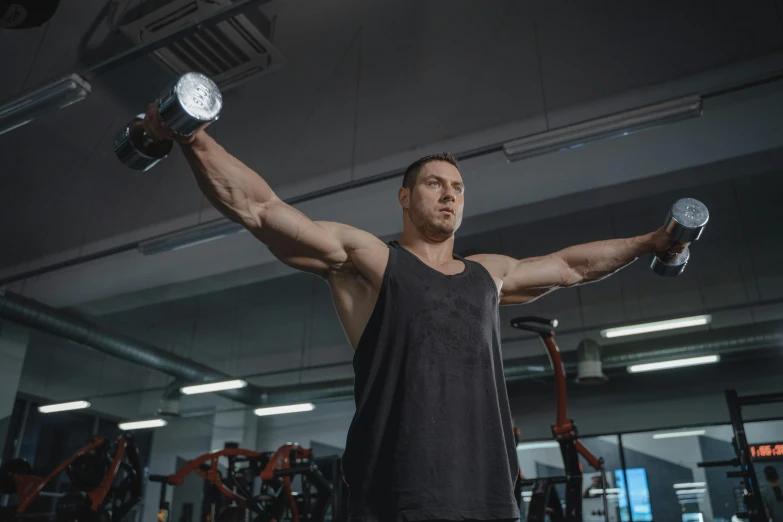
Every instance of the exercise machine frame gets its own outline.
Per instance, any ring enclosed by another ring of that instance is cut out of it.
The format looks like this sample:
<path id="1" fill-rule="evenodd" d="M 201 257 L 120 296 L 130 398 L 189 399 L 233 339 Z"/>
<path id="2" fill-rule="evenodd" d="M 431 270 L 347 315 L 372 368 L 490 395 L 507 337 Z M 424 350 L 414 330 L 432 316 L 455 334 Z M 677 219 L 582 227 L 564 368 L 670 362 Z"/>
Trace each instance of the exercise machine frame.
<path id="1" fill-rule="evenodd" d="M 555 424 L 551 427 L 553 435 L 559 445 L 564 464 L 565 476 L 520 480 L 521 486 L 532 486 L 533 492 L 528 510 L 527 522 L 543 522 L 547 514 L 553 522 L 582 522 L 582 494 L 583 478 L 582 467 L 579 461 L 579 454 L 597 471 L 601 474 L 604 517 L 608 521 L 608 511 L 604 459 L 594 456 L 578 439 L 578 430 L 573 420 L 567 417 L 567 399 L 566 372 L 559 349 L 554 339 L 554 330 L 557 326 L 557 321 L 533 316 L 526 316 L 510 320 L 510 325 L 514 328 L 536 333 L 544 344 L 554 373 L 557 406 Z M 564 514 L 555 489 L 555 484 L 566 484 L 566 509 Z"/>
<path id="2" fill-rule="evenodd" d="M 732 445 L 735 451 L 736 457 L 732 459 L 723 461 L 707 461 L 697 463 L 698 467 L 739 467 L 739 471 L 726 471 L 727 478 L 742 478 L 744 487 L 743 499 L 747 511 L 735 513 L 738 518 L 746 519 L 750 522 L 767 522 L 767 519 L 758 481 L 756 477 L 750 446 L 747 439 L 742 412 L 742 407 L 747 406 L 783 402 L 783 392 L 766 394 L 740 396 L 734 388 L 724 392 L 733 433 Z"/>
<path id="3" fill-rule="evenodd" d="M 286 509 L 290 510 L 291 522 L 299 522 L 304 519 L 313 522 L 318 522 L 323 520 L 330 503 L 335 514 L 342 509 L 333 485 L 329 484 L 314 462 L 312 451 L 294 443 L 283 445 L 274 452 L 260 452 L 241 448 L 235 443 L 226 443 L 226 447 L 200 456 L 190 461 L 178 471 L 170 475 L 150 475 L 149 480 L 161 483 L 158 521 L 165 522 L 170 518 L 166 498 L 167 485 L 182 485 L 187 474 L 194 473 L 203 478 L 230 502 L 259 516 L 256 520 L 278 521 Z M 261 479 L 262 486 L 279 480 L 281 486 L 273 495 L 254 496 L 252 483 L 248 485 L 238 477 L 236 466 L 240 462 L 249 462 L 248 470 Z M 301 474 L 303 482 L 302 500 L 308 511 L 301 516 L 291 485 L 291 478 Z M 218 466 L 220 456 L 228 458 L 227 485 L 220 473 Z M 310 489 L 311 483 L 316 489 L 317 493 L 313 503 Z"/>

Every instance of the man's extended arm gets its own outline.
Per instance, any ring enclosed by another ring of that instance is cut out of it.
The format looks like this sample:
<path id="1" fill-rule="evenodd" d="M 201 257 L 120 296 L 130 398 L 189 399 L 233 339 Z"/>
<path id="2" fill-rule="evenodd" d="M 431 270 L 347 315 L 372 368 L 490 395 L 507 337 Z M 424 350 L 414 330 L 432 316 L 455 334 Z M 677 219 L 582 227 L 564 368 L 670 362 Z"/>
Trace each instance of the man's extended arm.
<path id="1" fill-rule="evenodd" d="M 346 261 L 347 253 L 343 239 L 340 234 L 344 227 L 331 223 L 315 222 L 293 207 L 278 198 L 266 181 L 255 172 L 229 153 L 205 132 L 199 132 L 191 143 L 182 143 L 182 149 L 201 190 L 213 206 L 229 219 L 242 225 L 269 247 L 270 251 L 282 261 L 295 268 L 323 275 L 336 268 Z"/>
<path id="2" fill-rule="evenodd" d="M 495 278 L 503 280 L 500 292 L 501 304 L 519 304 L 529 302 L 553 290 L 600 280 L 620 270 L 645 254 L 662 251 L 671 247 L 674 244 L 662 228 L 654 232 L 638 237 L 591 242 L 566 248 L 545 256 L 517 260 L 506 256 L 488 254 L 473 256 L 469 258 L 483 264 Z"/>

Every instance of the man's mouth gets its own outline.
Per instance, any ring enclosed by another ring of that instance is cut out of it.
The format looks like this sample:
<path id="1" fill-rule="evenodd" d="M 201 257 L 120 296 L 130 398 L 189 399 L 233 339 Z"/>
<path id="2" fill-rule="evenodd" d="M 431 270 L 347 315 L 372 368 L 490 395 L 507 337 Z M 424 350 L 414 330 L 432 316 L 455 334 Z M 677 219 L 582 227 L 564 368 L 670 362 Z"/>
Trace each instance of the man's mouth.
<path id="1" fill-rule="evenodd" d="M 443 208 L 439 210 L 442 212 L 448 213 L 454 216 L 455 212 L 453 209 L 449 208 Z"/>

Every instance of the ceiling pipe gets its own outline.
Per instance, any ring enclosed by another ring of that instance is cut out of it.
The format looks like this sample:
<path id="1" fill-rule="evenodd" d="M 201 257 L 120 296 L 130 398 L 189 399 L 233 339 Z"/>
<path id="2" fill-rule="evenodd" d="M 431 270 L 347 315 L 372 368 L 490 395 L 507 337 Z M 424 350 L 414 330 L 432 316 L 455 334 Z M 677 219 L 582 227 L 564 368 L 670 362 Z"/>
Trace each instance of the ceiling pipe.
<path id="1" fill-rule="evenodd" d="M 98 350 L 121 359 L 155 369 L 188 383 L 212 382 L 229 379 L 233 377 L 196 362 L 127 336 L 114 333 L 98 325 L 5 290 L 0 290 L 0 317 Z M 624 368 L 629 365 L 706 354 L 722 355 L 783 346 L 783 321 L 770 322 L 701 331 L 667 338 L 655 338 L 600 347 L 604 369 Z M 218 392 L 224 396 L 249 406 L 286 404 L 315 401 L 324 402 L 353 399 L 354 393 L 354 378 L 263 388 L 251 385 L 241 389 Z M 504 375 L 507 382 L 541 378 L 552 373 L 547 355 L 504 360 Z M 578 367 L 577 351 L 566 351 L 562 355 L 565 368 L 572 372 Z M 171 387 L 166 396 L 175 399 L 176 391 Z"/>
<path id="2" fill-rule="evenodd" d="M 76 316 L 47 306 L 36 301 L 5 290 L 0 289 L 0 317 L 20 324 L 24 326 L 84 345 L 115 357 L 166 373 L 184 382 L 196 384 L 234 379 L 234 377 L 192 360 L 184 358 L 155 346 L 109 330 Z M 223 396 L 241 403 L 256 407 L 262 403 L 263 389 L 250 385 L 244 388 L 219 392 Z"/>

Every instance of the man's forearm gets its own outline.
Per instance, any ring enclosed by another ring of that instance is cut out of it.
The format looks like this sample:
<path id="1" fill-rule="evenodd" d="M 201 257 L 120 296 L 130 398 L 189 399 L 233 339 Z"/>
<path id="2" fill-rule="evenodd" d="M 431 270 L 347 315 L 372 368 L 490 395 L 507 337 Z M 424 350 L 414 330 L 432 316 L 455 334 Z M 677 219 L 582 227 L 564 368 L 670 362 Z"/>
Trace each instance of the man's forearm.
<path id="1" fill-rule="evenodd" d="M 257 209 L 259 205 L 277 198 L 270 186 L 254 171 L 230 154 L 203 130 L 197 134 L 193 142 L 180 146 L 196 178 L 198 185 L 205 196 L 215 208 L 231 220 L 247 226 L 253 226 L 258 218 Z"/>
<path id="2" fill-rule="evenodd" d="M 560 251 L 555 254 L 565 262 L 574 276 L 572 283 L 577 284 L 600 280 L 616 272 L 630 264 L 643 255 L 666 249 L 669 243 L 668 237 L 662 228 L 652 233 L 636 237 L 592 242 L 570 247 Z"/>

